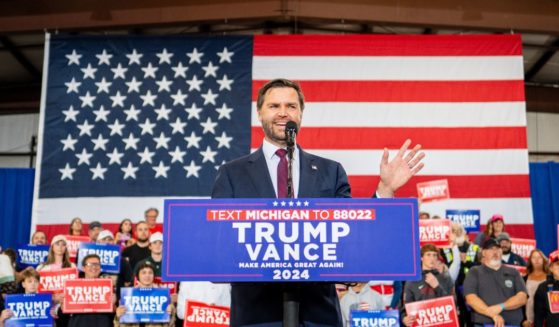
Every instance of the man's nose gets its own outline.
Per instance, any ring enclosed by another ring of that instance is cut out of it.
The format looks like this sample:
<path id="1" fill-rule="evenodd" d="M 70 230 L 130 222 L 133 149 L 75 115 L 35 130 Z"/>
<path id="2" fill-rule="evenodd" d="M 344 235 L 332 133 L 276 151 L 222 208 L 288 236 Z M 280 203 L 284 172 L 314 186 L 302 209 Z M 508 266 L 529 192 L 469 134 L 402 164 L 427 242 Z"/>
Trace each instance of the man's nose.
<path id="1" fill-rule="evenodd" d="M 278 115 L 284 117 L 288 115 L 287 106 L 283 105 L 281 105 L 278 111 Z"/>

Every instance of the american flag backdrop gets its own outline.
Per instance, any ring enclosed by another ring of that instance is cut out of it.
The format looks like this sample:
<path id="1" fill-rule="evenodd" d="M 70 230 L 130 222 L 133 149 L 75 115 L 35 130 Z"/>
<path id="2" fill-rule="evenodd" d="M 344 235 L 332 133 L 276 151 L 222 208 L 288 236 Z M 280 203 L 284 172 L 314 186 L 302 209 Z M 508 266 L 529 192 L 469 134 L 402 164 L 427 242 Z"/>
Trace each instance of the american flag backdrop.
<path id="1" fill-rule="evenodd" d="M 79 216 L 86 222 L 97 220 L 107 223 L 117 223 L 124 218 L 140 219 L 147 207 L 161 207 L 164 197 L 204 197 L 209 195 L 217 169 L 221 164 L 258 148 L 264 136 L 255 113 L 257 89 L 270 79 L 281 77 L 299 81 L 305 94 L 306 106 L 298 142 L 307 151 L 341 162 L 348 173 L 354 197 L 370 197 L 378 182 L 379 165 L 382 149 L 387 146 L 393 155 L 407 137 L 422 145 L 426 154 L 425 168 L 396 194 L 401 197 L 417 196 L 416 183 L 440 179 L 448 179 L 451 200 L 422 204 L 421 210 L 444 216 L 446 209 L 480 209 L 483 223 L 494 213 L 504 214 L 508 232 L 520 237 L 533 237 L 531 204 L 529 184 L 523 70 L 521 42 L 519 35 L 471 36 L 287 35 L 283 36 L 171 37 L 47 37 L 36 189 L 32 223 L 42 230 L 66 229 L 72 217 Z"/>

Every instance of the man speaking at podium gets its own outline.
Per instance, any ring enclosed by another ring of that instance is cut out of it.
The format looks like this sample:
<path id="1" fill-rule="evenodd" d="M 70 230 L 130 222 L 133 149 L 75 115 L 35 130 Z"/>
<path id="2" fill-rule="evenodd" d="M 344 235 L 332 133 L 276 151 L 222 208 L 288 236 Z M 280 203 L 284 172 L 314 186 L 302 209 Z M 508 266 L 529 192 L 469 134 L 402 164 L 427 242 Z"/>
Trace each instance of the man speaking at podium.
<path id="1" fill-rule="evenodd" d="M 287 197 L 287 147 L 286 126 L 288 122 L 295 123 L 297 131 L 300 127 L 304 109 L 304 97 L 299 85 L 287 79 L 275 79 L 262 86 L 257 96 L 257 113 L 265 135 L 262 146 L 253 153 L 222 165 L 218 172 L 212 193 L 212 198 L 280 198 Z M 292 181 L 292 195 L 297 198 L 330 198 L 351 197 L 351 192 L 346 173 L 342 166 L 337 162 L 307 153 L 297 146 L 293 150 Z M 259 326 L 282 325 L 284 283 L 236 283 L 232 285 L 230 326 Z M 326 283 L 299 283 L 299 323 L 306 326 L 342 326 L 342 322 L 339 304 L 334 284 Z M 388 149 L 384 150 L 380 165 L 380 179 L 375 196 L 382 198 L 389 198 L 414 175 L 423 167 L 422 159 L 425 155 L 418 152 L 422 146 L 417 145 L 406 154 L 411 141 L 407 139 L 393 160 L 388 161 Z"/>

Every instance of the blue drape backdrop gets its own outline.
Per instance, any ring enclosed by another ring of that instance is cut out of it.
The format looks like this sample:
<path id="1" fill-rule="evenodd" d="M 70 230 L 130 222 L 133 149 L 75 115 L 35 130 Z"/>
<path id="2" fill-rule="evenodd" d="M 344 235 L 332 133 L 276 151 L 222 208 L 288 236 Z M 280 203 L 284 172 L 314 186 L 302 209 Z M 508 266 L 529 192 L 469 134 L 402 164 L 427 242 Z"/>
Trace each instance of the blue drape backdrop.
<path id="1" fill-rule="evenodd" d="M 4 249 L 10 247 L 15 248 L 18 244 L 28 242 L 31 225 L 31 217 L 34 179 L 35 173 L 35 169 L 0 169 L 0 246 Z"/>
<path id="2" fill-rule="evenodd" d="M 34 174 L 34 169 L 0 169 L 0 244 L 1 248 L 15 247 L 19 244 L 27 242 L 29 238 L 33 192 Z M 530 163 L 530 180 L 532 197 L 535 233 L 538 247 L 548 254 L 557 248 L 557 226 L 559 222 L 559 163 L 549 162 L 547 163 Z"/>

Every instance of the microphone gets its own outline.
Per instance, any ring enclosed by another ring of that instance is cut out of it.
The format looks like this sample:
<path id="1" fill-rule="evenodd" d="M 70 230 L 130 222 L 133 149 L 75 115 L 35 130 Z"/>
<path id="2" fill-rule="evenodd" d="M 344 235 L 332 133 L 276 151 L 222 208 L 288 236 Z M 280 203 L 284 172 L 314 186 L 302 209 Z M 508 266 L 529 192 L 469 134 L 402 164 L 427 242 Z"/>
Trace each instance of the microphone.
<path id="1" fill-rule="evenodd" d="M 295 143 L 295 140 L 297 132 L 297 125 L 296 123 L 292 121 L 288 121 L 285 126 L 286 142 L 288 147 L 293 147 Z"/>

